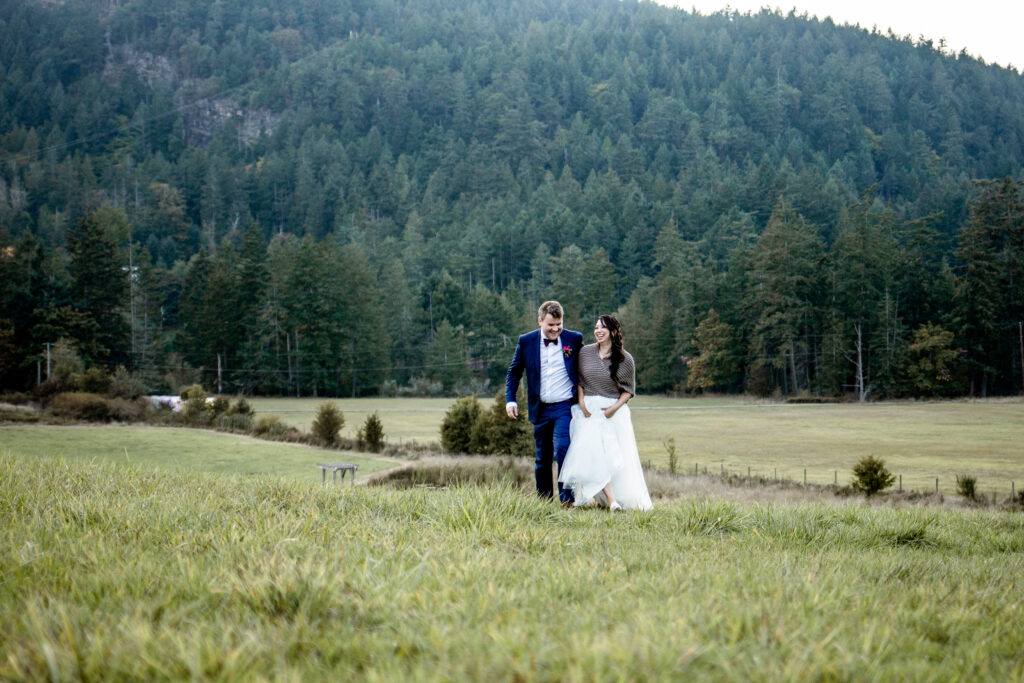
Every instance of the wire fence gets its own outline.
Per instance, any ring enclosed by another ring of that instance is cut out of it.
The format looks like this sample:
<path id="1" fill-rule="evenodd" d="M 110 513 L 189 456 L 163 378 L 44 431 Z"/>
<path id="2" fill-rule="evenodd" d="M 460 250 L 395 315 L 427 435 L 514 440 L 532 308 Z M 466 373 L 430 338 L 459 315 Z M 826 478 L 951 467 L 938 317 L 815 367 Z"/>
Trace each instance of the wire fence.
<path id="1" fill-rule="evenodd" d="M 675 474 L 693 476 L 717 476 L 722 478 L 748 480 L 752 483 L 773 483 L 809 486 L 831 486 L 837 488 L 851 485 L 855 478 L 848 472 L 836 469 L 777 467 L 729 466 L 721 462 L 708 466 L 695 461 L 692 466 L 680 463 L 674 470 Z M 958 476 L 939 476 L 920 474 L 907 475 L 897 472 L 892 472 L 896 478 L 889 490 L 900 492 L 915 492 L 924 494 L 963 495 L 964 491 Z M 973 490 L 977 499 L 991 500 L 994 504 L 1005 499 L 1016 500 L 1021 491 L 1016 488 L 1016 479 L 971 477 L 974 481 Z M 645 469 L 655 470 L 652 459 L 645 460 Z M 671 467 L 656 468 L 662 471 L 674 472 Z"/>

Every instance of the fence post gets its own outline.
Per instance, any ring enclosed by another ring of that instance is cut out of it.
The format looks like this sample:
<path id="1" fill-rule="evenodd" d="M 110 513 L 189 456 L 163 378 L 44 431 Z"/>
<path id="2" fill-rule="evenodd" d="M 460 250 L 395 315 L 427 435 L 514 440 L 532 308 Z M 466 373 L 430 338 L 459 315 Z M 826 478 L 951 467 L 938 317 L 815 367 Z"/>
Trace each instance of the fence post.
<path id="1" fill-rule="evenodd" d="M 774 471 L 774 477 L 775 481 L 778 481 L 777 468 L 775 468 Z"/>
<path id="2" fill-rule="evenodd" d="M 935 482 L 935 493 L 937 494 L 939 491 L 939 481 L 938 477 L 936 477 Z"/>
<path id="3" fill-rule="evenodd" d="M 723 476 L 724 476 L 724 463 L 721 463 L 720 466 L 720 475 Z"/>
<path id="4" fill-rule="evenodd" d="M 902 474 L 900 474 L 899 477 L 899 492 L 902 492 Z"/>
<path id="5" fill-rule="evenodd" d="M 748 479 L 750 478 L 751 474 L 751 468 L 752 467 L 748 466 Z"/>
<path id="6" fill-rule="evenodd" d="M 808 469 L 804 468 L 803 473 L 803 484 L 806 488 L 807 484 L 807 470 Z"/>
<path id="7" fill-rule="evenodd" d="M 699 464 L 697 463 L 695 463 L 695 476 L 699 474 L 699 469 L 698 471 Z"/>
<path id="8" fill-rule="evenodd" d="M 838 481 L 837 476 L 837 470 L 834 470 L 834 485 L 837 485 Z"/>

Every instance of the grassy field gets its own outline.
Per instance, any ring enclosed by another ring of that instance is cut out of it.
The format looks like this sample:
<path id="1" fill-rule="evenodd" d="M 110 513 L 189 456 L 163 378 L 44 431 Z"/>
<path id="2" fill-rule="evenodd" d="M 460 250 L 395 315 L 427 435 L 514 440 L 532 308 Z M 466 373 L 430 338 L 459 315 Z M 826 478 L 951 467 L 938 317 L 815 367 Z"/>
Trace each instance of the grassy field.
<path id="1" fill-rule="evenodd" d="M 455 400 L 447 398 L 403 398 L 399 399 L 377 398 L 345 399 L 283 398 L 257 398 L 248 399 L 258 415 L 270 414 L 278 416 L 283 422 L 308 432 L 319 405 L 327 401 L 335 403 L 344 413 L 346 420 L 342 435 L 353 440 L 369 414 L 377 412 L 381 420 L 389 443 L 402 444 L 412 440 L 423 444 L 439 441 L 439 426 L 445 413 Z"/>
<path id="2" fill-rule="evenodd" d="M 343 452 L 322 450 L 302 445 L 270 442 L 236 435 L 193 429 L 149 427 L 54 426 L 25 426 L 21 427 L 0 427 L 0 452 L 23 458 L 58 457 L 81 461 L 102 461 L 151 467 L 218 473 L 279 476 L 300 483 L 319 483 L 322 475 L 315 463 L 344 461 L 358 464 L 357 476 L 363 477 L 394 465 L 392 460 Z"/>
<path id="3" fill-rule="evenodd" d="M 934 490 L 936 476 L 943 493 L 955 492 L 955 475 L 966 473 L 976 476 L 981 493 L 1008 495 L 1012 480 L 1019 491 L 1024 482 L 1024 401 L 1017 399 L 974 401 L 775 405 L 729 397 L 682 399 L 640 396 L 630 403 L 642 458 L 658 467 L 667 467 L 668 456 L 663 442 L 670 437 L 675 440 L 681 469 L 692 470 L 695 464 L 712 472 L 725 470 L 745 474 L 749 466 L 752 475 L 802 480 L 805 467 L 810 483 L 848 483 L 852 466 L 866 454 L 882 458 L 892 472 L 903 476 L 904 489 Z M 348 417 L 347 430 L 354 432 L 369 412 L 378 411 L 390 440 L 439 441 L 438 427 L 452 399 L 342 399 L 336 401 Z M 321 399 L 252 399 L 257 411 L 279 414 L 283 420 L 307 431 Z"/>
<path id="4" fill-rule="evenodd" d="M 192 473 L 104 462 L 0 456 L 0 643 L 0 680 L 325 680 L 653 680 L 703 678 L 722 680 L 1020 680 L 1024 675 L 1024 517 L 1020 513 L 814 505 L 766 506 L 693 500 L 660 507 L 647 514 L 563 509 L 501 486 L 446 489 L 322 488 L 262 477 Z"/>

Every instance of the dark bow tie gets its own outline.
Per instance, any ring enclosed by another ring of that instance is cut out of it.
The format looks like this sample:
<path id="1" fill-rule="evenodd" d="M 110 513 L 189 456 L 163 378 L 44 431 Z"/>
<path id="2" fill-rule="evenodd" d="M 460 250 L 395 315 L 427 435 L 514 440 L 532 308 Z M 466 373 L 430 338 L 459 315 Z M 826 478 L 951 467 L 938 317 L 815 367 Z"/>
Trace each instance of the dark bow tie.
<path id="1" fill-rule="evenodd" d="M 557 337 L 555 340 L 544 338 L 544 342 L 545 348 L 549 345 L 552 344 L 556 344 L 558 341 Z"/>

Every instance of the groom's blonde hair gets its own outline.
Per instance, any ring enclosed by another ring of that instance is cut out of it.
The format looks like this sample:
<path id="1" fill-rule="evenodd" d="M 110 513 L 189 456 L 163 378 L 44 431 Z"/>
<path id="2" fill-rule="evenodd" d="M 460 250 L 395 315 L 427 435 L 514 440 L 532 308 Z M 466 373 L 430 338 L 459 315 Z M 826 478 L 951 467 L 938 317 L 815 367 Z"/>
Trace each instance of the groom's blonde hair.
<path id="1" fill-rule="evenodd" d="M 560 303 L 553 300 L 542 303 L 538 310 L 538 319 L 542 320 L 549 314 L 556 319 L 561 319 L 563 316 L 563 309 Z"/>

